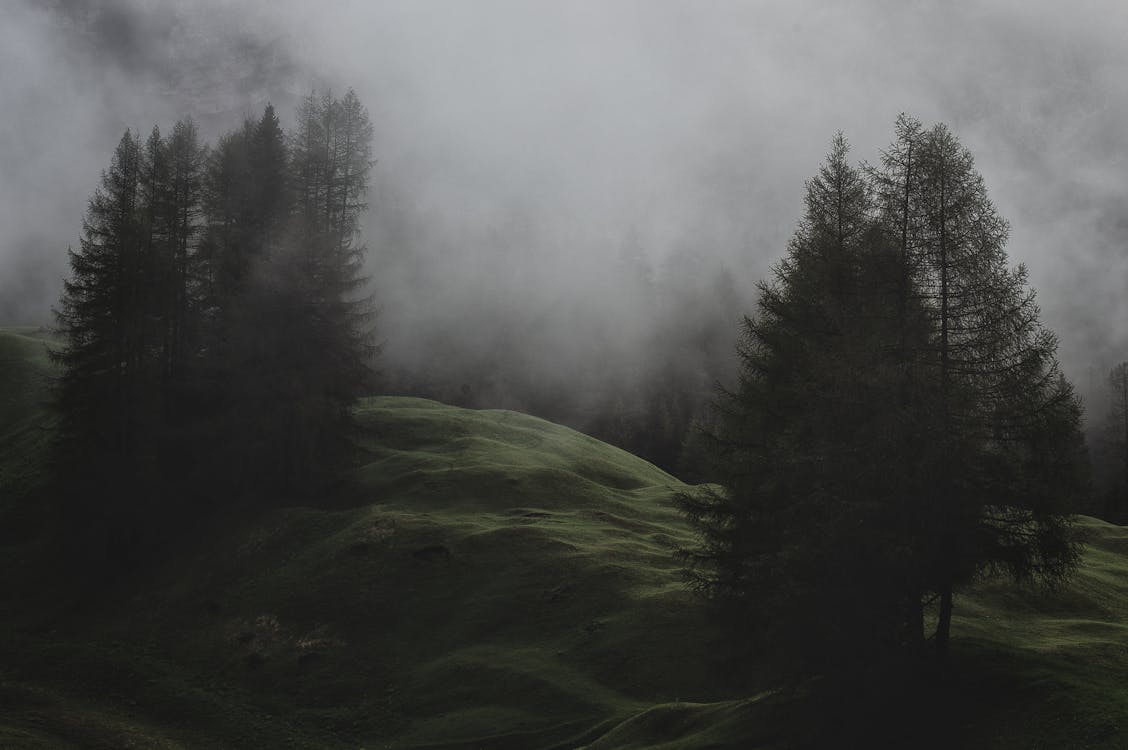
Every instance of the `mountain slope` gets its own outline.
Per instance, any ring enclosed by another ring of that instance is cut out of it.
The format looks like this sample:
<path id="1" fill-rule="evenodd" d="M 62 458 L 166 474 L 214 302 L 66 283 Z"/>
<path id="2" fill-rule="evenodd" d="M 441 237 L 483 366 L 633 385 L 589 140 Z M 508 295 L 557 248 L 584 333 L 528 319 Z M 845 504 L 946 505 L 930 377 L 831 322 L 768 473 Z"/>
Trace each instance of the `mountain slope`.
<path id="1" fill-rule="evenodd" d="M 465 410 L 419 399 L 374 397 L 358 404 L 366 460 L 355 472 L 359 494 L 327 499 L 329 508 L 282 508 L 251 517 L 230 515 L 124 590 L 109 583 L 95 610 L 25 604 L 0 593 L 0 611 L 8 631 L 0 643 L 0 747 L 591 748 L 771 748 L 818 720 L 785 695 L 734 690 L 717 679 L 725 664 L 700 602 L 685 589 L 673 548 L 693 540 L 672 502 L 674 493 L 692 489 L 636 457 L 568 429 L 514 412 Z M 917 747 L 1029 748 L 1036 747 L 1118 748 L 1128 746 L 1128 632 L 1128 529 L 1082 518 L 1089 545 L 1082 568 L 1070 586 L 1048 595 L 989 583 L 958 600 L 953 669 L 932 687 L 944 720 L 925 715 L 928 732 L 911 731 L 902 744 Z M 38 403 L 48 365 L 25 332 L 0 332 L 4 382 L 18 385 L 4 397 L 0 437 L 11 450 L 0 455 L 0 490 L 10 517 L 43 468 L 38 461 L 50 423 Z M 0 539 L 0 563 L 30 580 L 41 548 L 26 533 Z"/>
<path id="2" fill-rule="evenodd" d="M 688 541 L 687 530 L 670 501 L 680 482 L 632 455 L 565 428 L 513 412 L 463 410 L 417 399 L 377 398 L 358 406 L 369 460 L 356 471 L 363 502 L 346 510 L 283 509 L 221 529 L 192 556 L 155 572 L 140 592 L 94 620 L 66 626 L 27 614 L 16 618 L 21 649 L 4 687 L 23 703 L 51 705 L 91 731 L 171 743 L 246 746 L 255 737 L 293 738 L 298 745 L 347 747 L 365 738 L 400 747 L 569 747 L 598 735 L 602 726 L 666 701 L 722 697 L 707 687 L 708 646 L 696 636 L 706 631 L 699 610 L 682 584 L 672 545 Z M 29 731 L 20 712 L 6 717 L 12 731 Z M 191 716 L 192 730 L 176 730 L 178 716 Z M 140 677 L 145 688 L 120 678 L 122 672 Z"/>
<path id="3" fill-rule="evenodd" d="M 48 339 L 43 331 L 32 328 L 0 328 L 0 457 L 0 490 L 11 494 L 28 492 L 36 481 L 44 459 L 52 422 L 47 405 L 50 385 L 54 370 L 48 359 Z"/>

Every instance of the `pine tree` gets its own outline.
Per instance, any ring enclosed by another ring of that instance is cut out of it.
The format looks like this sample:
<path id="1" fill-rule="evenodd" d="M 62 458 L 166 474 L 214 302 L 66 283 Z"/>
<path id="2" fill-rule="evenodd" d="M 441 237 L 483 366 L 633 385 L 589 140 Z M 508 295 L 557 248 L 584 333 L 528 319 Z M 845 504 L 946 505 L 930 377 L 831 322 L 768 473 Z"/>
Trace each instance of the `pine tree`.
<path id="1" fill-rule="evenodd" d="M 890 253 L 871 217 L 871 198 L 862 175 L 847 163 L 847 144 L 840 134 L 819 174 L 807 183 L 806 213 L 770 283 L 761 283 L 757 317 L 745 319 L 739 387 L 722 395 L 718 405 L 719 429 L 708 438 L 723 490 L 682 496 L 682 506 L 701 533 L 704 546 L 688 552 L 698 587 L 735 608 L 740 628 L 754 634 L 786 671 L 842 669 L 845 663 L 872 659 L 875 651 L 897 642 L 905 587 L 899 583 L 894 505 L 886 462 L 896 442 L 890 430 L 892 404 L 885 398 L 892 388 L 898 328 L 881 306 L 893 301 L 896 278 L 882 278 Z"/>
<path id="2" fill-rule="evenodd" d="M 79 251 L 68 251 L 73 276 L 67 280 L 55 319 L 65 344 L 56 356 L 63 369 L 59 395 L 66 440 L 77 444 L 75 450 L 102 447 L 121 457 L 129 456 L 139 443 L 139 425 L 141 420 L 138 385 L 143 379 L 146 280 L 143 276 L 145 241 L 139 207 L 143 204 L 140 192 L 142 160 L 141 145 L 133 134 L 126 130 L 117 147 L 110 167 L 102 176 L 100 188 L 89 199 Z"/>
<path id="3" fill-rule="evenodd" d="M 939 125 L 916 137 L 920 167 L 907 183 L 908 231 L 913 296 L 923 302 L 930 334 L 928 346 L 907 353 L 919 379 L 936 383 L 938 399 L 929 442 L 935 447 L 930 472 L 935 479 L 922 513 L 928 534 L 922 559 L 925 589 L 939 596 L 939 619 L 935 636 L 937 651 L 945 653 L 949 637 L 954 590 L 986 572 L 1005 570 L 1017 578 L 1057 579 L 1067 574 L 1077 557 L 1069 529 L 1069 516 L 1085 489 L 1079 403 L 1056 362 L 1056 337 L 1042 326 L 1024 266 L 1011 269 L 1004 249 L 1010 229 L 990 201 L 970 153 L 945 126 Z"/>
<path id="4" fill-rule="evenodd" d="M 225 328 L 224 319 L 230 317 L 232 304 L 245 287 L 256 253 L 250 246 L 252 235 L 249 211 L 252 189 L 252 169 L 247 127 L 222 135 L 210 153 L 205 167 L 204 190 L 204 210 L 206 218 L 202 251 L 205 270 L 205 304 L 217 320 L 215 326 L 218 331 Z M 214 355 L 218 356 L 219 342 L 212 342 L 210 346 Z"/>
<path id="5" fill-rule="evenodd" d="M 367 280 L 363 273 L 365 248 L 358 238 L 372 161 L 371 154 L 373 132 L 367 112 L 351 89 L 340 101 L 328 93 L 309 95 L 300 108 L 298 128 L 291 139 L 291 175 L 295 200 L 291 246 L 281 268 L 282 291 L 293 303 L 285 328 L 288 339 L 299 344 L 291 347 L 282 368 L 293 373 L 299 391 L 292 395 L 297 409 L 291 412 L 291 467 L 319 466 L 328 471 L 351 455 L 351 408 L 357 398 L 370 390 L 373 380 L 372 301 L 363 291 Z"/>
<path id="6" fill-rule="evenodd" d="M 269 259 L 277 250 L 288 228 L 292 202 L 290 180 L 288 172 L 288 155 L 285 136 L 273 106 L 268 104 L 259 120 L 248 133 L 247 146 L 249 153 L 252 191 L 249 208 L 252 231 L 261 247 L 259 254 Z"/>
<path id="7" fill-rule="evenodd" d="M 107 555 L 127 563 L 141 540 L 144 488 L 153 477 L 157 394 L 150 353 L 153 296 L 148 275 L 151 257 L 145 219 L 146 210 L 143 190 L 143 149 L 137 137 L 126 131 L 88 204 L 79 251 L 68 251 L 71 270 L 55 315 L 63 346 L 52 355 L 63 370 L 57 388 L 60 424 L 56 447 L 58 491 L 71 534 L 65 549 L 79 555 L 89 555 L 91 564 Z"/>
<path id="8" fill-rule="evenodd" d="M 205 346 L 213 410 L 213 429 L 223 436 L 223 449 L 211 453 L 212 472 L 229 486 L 231 494 L 239 500 L 261 502 L 286 488 L 288 457 L 281 449 L 291 425 L 281 417 L 296 406 L 291 386 L 294 375 L 283 366 L 289 349 L 297 344 L 287 336 L 287 319 L 303 315 L 299 303 L 285 295 L 278 266 L 285 261 L 285 249 L 292 226 L 286 143 L 273 107 L 268 105 L 258 120 L 246 120 L 241 128 L 222 137 L 211 155 L 206 178 L 206 207 L 208 223 L 202 247 L 206 331 Z"/>
<path id="9" fill-rule="evenodd" d="M 165 145 L 168 174 L 163 216 L 167 246 L 163 288 L 165 297 L 163 370 L 166 381 L 180 388 L 202 344 L 200 297 L 201 290 L 199 240 L 202 229 L 204 165 L 207 157 L 206 149 L 200 144 L 196 126 L 192 120 L 186 119 L 176 123 Z"/>
<path id="10" fill-rule="evenodd" d="M 364 246 L 357 239 L 371 161 L 371 124 L 352 91 L 343 100 L 312 94 L 302 105 L 297 133 L 285 139 L 273 107 L 268 105 L 260 119 L 221 139 L 209 164 L 207 199 L 209 225 L 202 250 L 206 272 L 210 362 L 215 382 L 218 426 L 231 450 L 219 457 L 217 473 L 227 478 L 247 500 L 313 494 L 346 463 L 352 451 L 350 410 L 357 397 L 367 392 L 371 382 L 371 300 L 362 295 Z"/>
<path id="11" fill-rule="evenodd" d="M 154 126 L 144 146 L 141 163 L 139 214 L 141 223 L 143 263 L 140 271 L 145 280 L 143 287 L 147 298 L 143 304 L 144 309 L 141 347 L 157 371 L 148 373 L 150 377 L 167 377 L 166 356 L 171 347 L 167 322 L 169 317 L 167 309 L 173 263 L 171 230 L 169 216 L 173 210 L 169 186 L 169 171 L 167 147 L 158 126 Z"/>
<path id="12" fill-rule="evenodd" d="M 1004 572 L 1019 580 L 1061 581 L 1077 560 L 1070 513 L 1086 486 L 1079 403 L 1056 363 L 1054 336 L 1043 327 L 1023 268 L 1010 269 L 1004 252 L 1007 224 L 995 213 L 969 154 L 942 125 L 926 132 L 905 117 L 881 170 L 867 169 L 866 178 L 847 164 L 845 142 L 839 137 L 821 172 L 807 184 L 807 211 L 772 282 L 762 285 L 757 318 L 746 320 L 739 387 L 719 400 L 719 428 L 711 438 L 723 490 L 683 498 L 683 507 L 702 535 L 702 547 L 688 551 L 699 587 L 727 602 L 786 661 L 813 669 L 840 669 L 845 648 L 860 656 L 899 646 L 923 646 L 925 603 L 939 600 L 936 650 L 946 653 L 955 590 L 980 576 Z M 770 619 L 748 613 L 750 603 L 770 614 Z"/>
<path id="13" fill-rule="evenodd" d="M 131 502 L 147 494 L 166 498 L 144 512 L 154 517 L 171 510 L 170 495 L 262 500 L 313 492 L 343 466 L 352 449 L 350 409 L 371 383 L 371 300 L 363 295 L 363 245 L 358 239 L 371 160 L 372 127 L 355 93 L 340 99 L 311 96 L 291 152 L 273 107 L 220 140 L 214 152 L 201 145 L 191 120 L 178 121 L 167 138 L 155 127 L 144 145 L 128 131 L 90 202 L 80 252 L 71 252 L 72 270 L 57 315 L 65 346 L 56 356 L 64 369 L 59 400 L 64 419 L 60 456 L 75 475 L 110 478 L 100 490 L 121 500 L 109 516 L 129 516 Z M 76 468 L 103 467 L 98 473 Z"/>

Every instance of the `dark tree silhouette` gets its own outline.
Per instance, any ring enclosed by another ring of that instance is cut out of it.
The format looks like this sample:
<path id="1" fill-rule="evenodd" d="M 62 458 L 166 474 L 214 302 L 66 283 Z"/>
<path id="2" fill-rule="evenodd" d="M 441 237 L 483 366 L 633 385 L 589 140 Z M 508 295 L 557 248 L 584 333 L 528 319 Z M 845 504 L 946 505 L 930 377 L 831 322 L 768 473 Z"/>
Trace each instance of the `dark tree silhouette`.
<path id="1" fill-rule="evenodd" d="M 940 605 L 935 641 L 942 654 L 948 645 L 954 589 L 985 572 L 1005 570 L 1017 578 L 1057 579 L 1067 574 L 1077 558 L 1070 531 L 1070 518 L 1086 489 L 1084 446 L 1080 430 L 1080 405 L 1056 360 L 1056 337 L 1042 326 L 1024 266 L 1009 268 L 1005 248 L 1009 227 L 992 205 L 969 152 L 944 125 L 915 136 L 920 167 L 907 179 L 908 235 L 912 295 L 923 301 L 930 331 L 929 345 L 908 354 L 918 378 L 938 384 L 937 420 L 930 439 L 936 450 L 932 487 L 923 517 L 929 534 L 924 563 L 925 592 L 938 593 Z M 915 137 L 911 127 L 898 133 L 902 139 Z"/>
<path id="2" fill-rule="evenodd" d="M 825 164 L 807 184 L 806 213 L 772 279 L 762 284 L 757 317 L 745 319 L 739 386 L 718 401 L 716 430 L 704 438 L 723 489 L 683 495 L 681 504 L 702 535 L 702 547 L 688 551 L 698 586 L 732 607 L 740 628 L 762 644 L 771 644 L 770 656 L 784 673 L 799 674 L 852 668 L 873 659 L 875 650 L 899 643 L 906 590 L 898 536 L 904 511 L 897 488 L 903 413 L 887 395 L 897 387 L 899 324 L 891 313 L 900 272 L 880 226 L 871 217 L 869 193 L 863 176 L 847 162 L 847 142 L 839 135 Z"/>
<path id="3" fill-rule="evenodd" d="M 140 141 L 128 130 L 119 142 L 112 159 L 87 207 L 79 251 L 69 251 L 71 272 L 55 315 L 63 346 L 52 355 L 62 369 L 57 392 L 60 421 L 56 449 L 56 488 L 61 505 L 66 553 L 98 562 L 130 563 L 139 547 L 145 512 L 141 500 L 155 473 L 157 422 L 160 414 L 158 382 L 154 358 L 154 294 L 152 274 L 155 249 L 146 229 L 146 197 L 142 190 L 145 159 Z"/>
<path id="4" fill-rule="evenodd" d="M 272 107 L 267 107 L 261 118 L 222 138 L 211 160 L 208 184 L 209 227 L 205 247 L 209 262 L 212 370 L 216 381 L 217 425 L 230 448 L 216 458 L 220 471 L 243 497 L 260 502 L 315 494 L 347 464 L 352 453 L 350 410 L 356 399 L 372 388 L 371 299 L 364 295 L 363 245 L 357 240 L 371 162 L 372 128 L 357 97 L 351 91 L 342 99 L 313 94 L 301 106 L 297 131 L 286 139 Z"/>
<path id="5" fill-rule="evenodd" d="M 221 139 L 214 152 L 201 145 L 191 120 L 179 121 L 167 138 L 155 127 L 144 145 L 127 130 L 88 207 L 80 250 L 70 253 L 72 271 L 56 314 L 64 346 L 54 355 L 63 368 L 58 394 L 63 421 L 59 441 L 60 476 L 77 478 L 62 494 L 89 512 L 76 526 L 100 517 L 103 526 L 137 538 L 191 501 L 193 514 L 219 503 L 295 501 L 323 489 L 353 455 L 351 407 L 372 385 L 371 300 L 363 294 L 363 245 L 358 238 L 371 159 L 372 128 L 358 99 L 351 91 L 342 99 L 310 96 L 308 118 L 290 141 L 311 144 L 311 149 L 290 147 L 272 107 Z"/>
<path id="6" fill-rule="evenodd" d="M 291 375 L 293 403 L 299 406 L 288 414 L 292 427 L 288 429 L 290 465 L 333 471 L 351 455 L 352 405 L 375 385 L 372 362 L 377 350 L 373 337 L 374 308 L 371 297 L 365 294 L 364 257 L 367 248 L 359 241 L 360 219 L 367 206 L 368 175 L 372 166 L 372 129 L 367 112 L 351 89 L 339 100 L 328 93 L 307 96 L 299 110 L 298 127 L 292 137 L 291 178 L 295 196 L 290 243 L 280 267 L 279 292 L 292 301 L 283 327 L 288 343 L 280 368 Z"/>
<path id="7" fill-rule="evenodd" d="M 847 163 L 845 141 L 839 136 L 820 173 L 807 184 L 806 214 L 771 282 L 762 285 L 757 317 L 745 321 L 739 386 L 719 399 L 717 429 L 708 437 L 722 489 L 682 497 L 682 506 L 701 534 L 702 546 L 688 551 L 699 587 L 734 606 L 737 619 L 793 671 L 856 668 L 877 650 L 924 644 L 925 603 L 938 599 L 936 650 L 947 651 L 954 590 L 982 575 L 1004 572 L 1019 580 L 1061 580 L 1077 560 L 1069 516 L 1086 487 L 1079 404 L 1055 360 L 1055 338 L 1041 326 L 1024 270 L 1008 268 L 1004 248 L 1008 228 L 992 208 L 970 156 L 943 125 L 926 132 L 904 117 L 882 168 L 858 172 Z"/>
<path id="8" fill-rule="evenodd" d="M 119 142 L 108 170 L 102 175 L 100 188 L 89 199 L 79 251 L 69 251 L 72 276 L 66 281 L 55 319 L 65 344 L 55 357 L 63 367 L 59 398 L 63 416 L 63 435 L 68 443 L 74 442 L 76 450 L 99 447 L 125 458 L 137 447 L 144 408 L 140 394 L 145 376 L 146 285 L 147 245 L 139 210 L 143 199 L 141 192 L 142 148 L 137 138 L 127 130 Z"/>

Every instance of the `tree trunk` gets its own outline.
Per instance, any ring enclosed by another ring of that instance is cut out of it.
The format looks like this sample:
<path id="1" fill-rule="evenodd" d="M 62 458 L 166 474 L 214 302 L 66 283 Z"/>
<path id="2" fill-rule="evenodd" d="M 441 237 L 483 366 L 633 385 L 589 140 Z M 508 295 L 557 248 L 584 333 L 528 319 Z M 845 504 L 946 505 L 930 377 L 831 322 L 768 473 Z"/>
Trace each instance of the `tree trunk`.
<path id="1" fill-rule="evenodd" d="M 949 585 L 941 592 L 938 622 L 934 637 L 937 656 L 942 661 L 946 660 L 949 649 L 951 618 L 953 606 L 951 585 Z"/>

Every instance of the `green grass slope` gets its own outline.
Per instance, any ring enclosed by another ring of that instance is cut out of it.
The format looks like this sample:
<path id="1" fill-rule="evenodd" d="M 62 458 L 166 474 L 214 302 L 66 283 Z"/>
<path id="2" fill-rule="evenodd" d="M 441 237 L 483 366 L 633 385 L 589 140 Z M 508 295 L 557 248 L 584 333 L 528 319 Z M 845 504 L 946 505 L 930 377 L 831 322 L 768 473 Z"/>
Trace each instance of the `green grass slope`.
<path id="1" fill-rule="evenodd" d="M 969 710 L 972 736 L 992 740 L 979 746 L 998 748 L 1128 748 L 1128 528 L 1081 516 L 1079 526 L 1086 543 L 1083 561 L 1070 583 L 1057 591 L 1045 592 L 1018 589 L 1003 582 L 985 582 L 958 599 L 953 631 L 963 641 L 962 657 L 979 668 L 968 672 L 986 674 L 994 687 L 967 686 L 973 696 L 981 696 L 983 705 Z"/>
<path id="2" fill-rule="evenodd" d="M 154 573 L 139 595 L 119 605 L 126 612 L 80 623 L 45 622 L 28 612 L 18 624 L 19 653 L 4 684 L 18 710 L 6 716 L 10 732 L 34 733 L 61 726 L 53 739 L 110 745 L 130 735 L 173 746 L 252 746 L 258 741 L 316 747 L 574 747 L 658 703 L 723 698 L 708 686 L 707 632 L 671 554 L 673 544 L 687 540 L 687 529 L 670 502 L 678 480 L 631 455 L 565 428 L 513 412 L 464 410 L 416 399 L 380 398 L 363 401 L 358 410 L 370 460 L 356 472 L 366 503 L 348 510 L 285 509 L 220 531 L 197 556 Z"/>
<path id="3" fill-rule="evenodd" d="M 48 448 L 56 420 L 49 406 L 50 389 L 55 370 L 48 357 L 49 336 L 38 328 L 0 328 L 0 624 L 10 618 L 11 592 L 24 588 L 38 577 L 34 559 L 40 554 L 37 543 L 50 519 L 43 511 L 39 496 L 47 472 Z"/>
<path id="4" fill-rule="evenodd" d="M 107 593 L 100 614 L 73 615 L 63 607 L 35 609 L 1 602 L 6 637 L 0 640 L 0 747 L 329 748 L 590 748 L 783 748 L 798 719 L 779 695 L 731 695 L 714 678 L 715 642 L 698 601 L 685 589 L 672 547 L 692 541 L 689 530 L 671 502 L 680 482 L 630 454 L 563 427 L 509 411 L 469 411 L 413 398 L 372 398 L 358 405 L 367 460 L 356 472 L 361 498 L 345 509 L 286 508 L 251 519 L 231 517 L 125 592 Z M 958 600 L 954 674 L 944 680 L 946 718 L 907 739 L 905 746 L 1128 748 L 1128 637 L 1128 534 L 1125 529 L 1085 519 L 1089 551 L 1073 584 L 1049 596 L 987 583 Z M 3 477 L 26 476 L 18 465 L 38 450 L 36 432 L 20 432 L 44 415 L 10 394 L 2 407 L 17 417 L 0 429 L 24 448 L 0 456 Z M 26 333 L 0 332 L 0 351 L 15 351 L 24 375 L 3 374 L 14 382 L 46 367 Z M 25 542 L 7 541 L 0 550 L 6 562 L 28 553 Z"/>
<path id="5" fill-rule="evenodd" d="M 47 407 L 50 383 L 55 371 L 48 359 L 48 337 L 42 330 L 33 328 L 0 328 L 0 457 L 0 492 L 11 496 L 29 491 L 38 480 L 52 423 Z"/>

